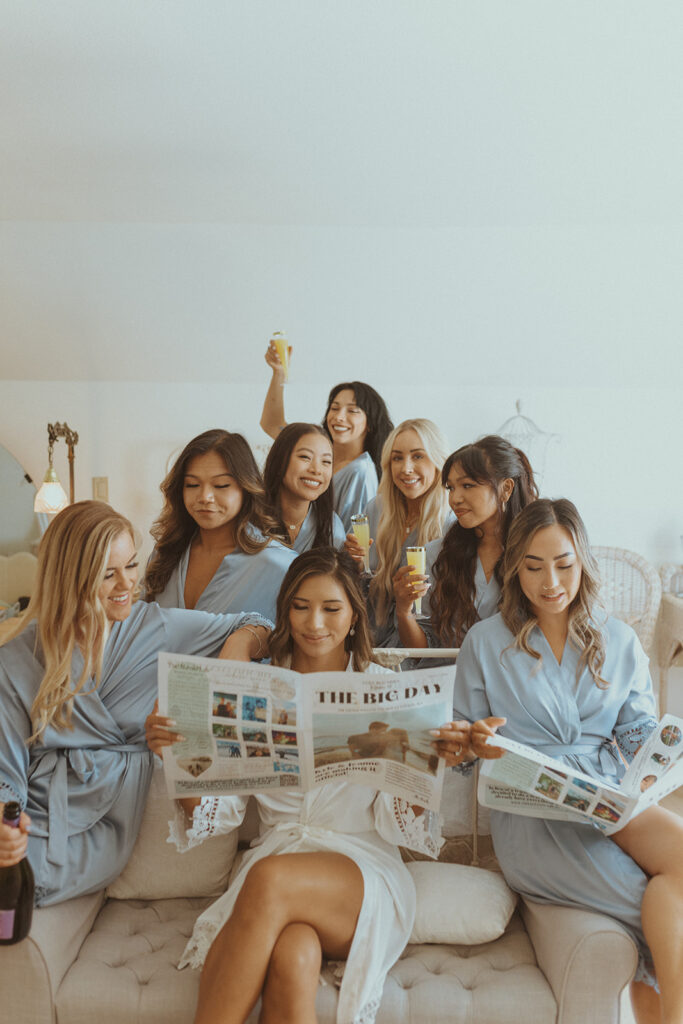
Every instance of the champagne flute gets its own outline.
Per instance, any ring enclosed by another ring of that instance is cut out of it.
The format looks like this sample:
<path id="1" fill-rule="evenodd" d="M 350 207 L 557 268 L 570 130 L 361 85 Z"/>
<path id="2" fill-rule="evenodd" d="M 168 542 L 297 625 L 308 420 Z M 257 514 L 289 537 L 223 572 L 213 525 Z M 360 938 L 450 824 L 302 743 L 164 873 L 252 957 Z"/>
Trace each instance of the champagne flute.
<path id="1" fill-rule="evenodd" d="M 363 563 L 365 573 L 370 573 L 369 558 L 370 536 L 368 515 L 360 513 L 351 516 L 351 523 L 353 532 L 356 539 L 363 550 Z"/>
<path id="2" fill-rule="evenodd" d="M 289 345 L 286 337 L 280 330 L 273 333 L 271 340 L 274 344 L 279 358 L 284 370 L 284 375 L 285 381 L 289 381 Z"/>
<path id="3" fill-rule="evenodd" d="M 406 548 L 406 560 L 408 565 L 412 567 L 412 571 L 410 575 L 414 573 L 425 574 L 426 570 L 426 548 L 423 546 L 410 546 Z M 417 597 L 414 601 L 415 616 L 419 619 L 422 615 L 422 597 Z"/>

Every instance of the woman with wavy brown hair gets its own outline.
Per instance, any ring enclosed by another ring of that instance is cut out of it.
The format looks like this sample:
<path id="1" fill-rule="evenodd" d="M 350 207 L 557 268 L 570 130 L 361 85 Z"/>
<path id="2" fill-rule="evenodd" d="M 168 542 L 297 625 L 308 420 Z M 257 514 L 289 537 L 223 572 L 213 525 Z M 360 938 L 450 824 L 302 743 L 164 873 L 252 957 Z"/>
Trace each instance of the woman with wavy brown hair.
<path id="1" fill-rule="evenodd" d="M 496 613 L 501 592 L 503 555 L 510 525 L 517 513 L 539 496 L 532 470 L 525 453 L 498 435 L 489 435 L 452 453 L 442 466 L 441 479 L 456 520 L 443 537 L 427 545 L 427 573 L 434 582 L 423 605 L 428 622 L 416 622 L 405 602 L 397 601 L 399 631 L 402 645 L 412 647 L 459 647 L 467 630 L 476 622 Z"/>
<path id="2" fill-rule="evenodd" d="M 67 507 L 50 524 L 39 546 L 36 585 L 25 614 L 0 647 L 0 703 L 2 707 L 2 742 L 0 746 L 0 802 L 18 801 L 24 811 L 19 830 L 0 824 L 0 867 L 15 863 L 27 852 L 35 876 L 37 905 L 47 905 L 102 888 L 120 873 L 130 854 L 139 827 L 152 770 L 152 759 L 144 740 L 143 724 L 154 703 L 157 687 L 157 656 L 161 650 L 245 660 L 265 649 L 269 626 L 259 615 L 219 615 L 170 609 L 135 601 L 138 564 L 132 524 L 103 502 L 85 501 Z"/>
<path id="3" fill-rule="evenodd" d="M 260 836 L 246 855 L 227 892 L 199 917 L 180 964 L 203 968 L 195 1024 L 243 1024 L 260 995 L 262 1024 L 314 1024 L 315 1001 L 323 959 L 343 962 L 326 974 L 340 984 L 337 1020 L 373 1022 L 378 1008 L 386 975 L 409 939 L 415 908 L 415 888 L 396 847 L 403 844 L 434 856 L 438 847 L 430 832 L 431 816 L 369 786 L 339 780 L 326 783 L 303 795 L 293 789 L 266 792 L 255 796 L 261 820 Z M 369 671 L 372 652 L 366 609 L 355 564 L 345 552 L 316 547 L 299 556 L 286 573 L 278 599 L 276 625 L 270 646 L 273 663 L 303 673 Z M 201 837 L 239 827 L 249 798 L 234 796 L 182 802 L 193 818 L 179 846 L 194 845 Z M 150 722 L 150 743 L 155 751 L 175 740 L 163 728 L 165 722 Z"/>
<path id="4" fill-rule="evenodd" d="M 215 612 L 256 611 L 274 620 L 276 598 L 284 573 L 296 554 L 278 539 L 281 529 L 266 505 L 263 482 L 249 445 L 240 434 L 214 428 L 188 442 L 161 485 L 165 505 L 151 530 L 156 546 L 148 564 L 144 581 L 145 598 L 166 607 L 192 608 Z"/>
<path id="5" fill-rule="evenodd" d="M 473 626 L 465 638 L 457 664 L 454 706 L 470 722 L 473 751 L 483 758 L 504 756 L 502 749 L 485 745 L 496 730 L 566 764 L 568 773 L 579 772 L 618 786 L 628 762 L 658 723 L 647 658 L 632 628 L 601 611 L 598 601 L 600 581 L 583 522 L 571 501 L 541 499 L 527 506 L 510 525 L 504 561 L 501 613 Z M 683 1021 L 683 823 L 672 813 L 653 805 L 608 837 L 589 821 L 562 820 L 491 811 L 491 830 L 497 856 L 509 885 L 531 900 L 594 909 L 615 918 L 628 928 L 639 947 L 640 961 L 631 995 L 638 1024 Z M 604 806 L 596 805 L 594 823 L 599 826 Z"/>

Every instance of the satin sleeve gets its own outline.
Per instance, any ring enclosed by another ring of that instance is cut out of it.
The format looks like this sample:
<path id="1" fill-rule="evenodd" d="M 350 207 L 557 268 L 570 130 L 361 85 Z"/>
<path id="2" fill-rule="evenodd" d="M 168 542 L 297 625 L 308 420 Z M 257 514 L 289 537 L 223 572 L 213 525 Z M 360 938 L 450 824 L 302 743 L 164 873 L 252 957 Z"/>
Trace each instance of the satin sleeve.
<path id="1" fill-rule="evenodd" d="M 19 802 L 22 808 L 26 807 L 28 792 L 29 750 L 27 743 L 32 731 L 31 723 L 24 706 L 20 700 L 4 666 L 0 665 L 0 690 L 2 705 L 2 719 L 0 751 L 0 802 L 5 803 L 12 800 Z"/>
<path id="2" fill-rule="evenodd" d="M 174 819 L 169 822 L 169 837 L 167 841 L 175 845 L 179 852 L 183 853 L 198 846 L 211 836 L 226 835 L 241 826 L 247 808 L 248 796 L 237 796 L 203 797 L 193 811 L 192 822 L 188 821 L 183 808 L 179 802 L 175 801 L 176 814 Z"/>
<path id="3" fill-rule="evenodd" d="M 172 608 L 158 608 L 165 625 L 167 652 L 211 657 L 218 654 L 228 636 L 244 626 L 263 626 L 269 629 L 273 628 L 273 622 L 256 612 L 214 614 L 210 612 Z"/>
<path id="4" fill-rule="evenodd" d="M 453 698 L 454 714 L 456 718 L 464 718 L 472 722 L 491 716 L 491 710 L 486 690 L 484 667 L 482 663 L 482 654 L 475 644 L 477 629 L 476 625 L 465 636 L 456 664 L 456 671 Z"/>
<path id="5" fill-rule="evenodd" d="M 656 707 L 649 667 L 649 662 L 636 635 L 632 633 L 619 669 L 630 679 L 627 696 L 620 710 L 614 730 L 614 734 L 617 744 L 627 760 L 631 760 L 638 749 L 657 726 Z"/>

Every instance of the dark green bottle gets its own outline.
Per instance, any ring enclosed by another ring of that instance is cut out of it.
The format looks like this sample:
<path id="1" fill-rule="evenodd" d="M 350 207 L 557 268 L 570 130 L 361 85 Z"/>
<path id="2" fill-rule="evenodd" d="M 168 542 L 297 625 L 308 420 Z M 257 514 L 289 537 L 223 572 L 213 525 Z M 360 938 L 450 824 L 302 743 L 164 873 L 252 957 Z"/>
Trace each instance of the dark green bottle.
<path id="1" fill-rule="evenodd" d="M 14 944 L 24 939 L 29 934 L 32 918 L 34 895 L 34 875 L 28 860 L 25 856 L 18 864 L 6 867 L 0 867 L 0 945 Z M 8 802 L 3 809 L 3 824 L 19 828 L 21 809 L 17 802 Z"/>

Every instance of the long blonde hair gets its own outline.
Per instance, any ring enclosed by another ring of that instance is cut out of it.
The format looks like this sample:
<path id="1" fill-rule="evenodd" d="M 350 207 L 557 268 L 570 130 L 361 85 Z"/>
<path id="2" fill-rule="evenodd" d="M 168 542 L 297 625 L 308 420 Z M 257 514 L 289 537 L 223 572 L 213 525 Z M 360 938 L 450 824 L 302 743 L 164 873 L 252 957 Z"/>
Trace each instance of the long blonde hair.
<path id="1" fill-rule="evenodd" d="M 389 435 L 382 450 L 381 464 L 382 472 L 377 494 L 381 501 L 381 516 L 375 540 L 378 564 L 378 569 L 371 582 L 370 595 L 374 605 L 376 622 L 380 624 L 385 623 L 393 593 L 392 578 L 400 564 L 403 545 L 406 537 L 407 515 L 407 505 L 404 497 L 393 482 L 391 470 L 391 454 L 397 437 L 405 431 L 412 430 L 418 435 L 422 446 L 436 468 L 434 480 L 430 488 L 421 499 L 420 516 L 417 524 L 417 545 L 422 546 L 442 535 L 443 526 L 448 510 L 448 496 L 442 485 L 440 473 L 449 452 L 447 443 L 437 426 L 428 419 L 419 418 L 402 421 Z"/>
<path id="2" fill-rule="evenodd" d="M 501 613 L 504 622 L 515 637 L 514 645 L 540 662 L 542 658 L 539 652 L 530 646 L 529 638 L 537 620 L 519 582 L 519 570 L 533 538 L 539 530 L 552 525 L 559 525 L 569 533 L 582 571 L 578 592 L 569 606 L 568 625 L 568 638 L 581 653 L 581 665 L 586 664 L 598 687 L 605 688 L 610 684 L 600 675 L 605 659 L 605 642 L 602 632 L 595 621 L 594 612 L 599 605 L 600 579 L 598 567 L 592 553 L 584 524 L 575 506 L 567 499 L 538 499 L 525 507 L 511 523 L 504 556 Z"/>
<path id="3" fill-rule="evenodd" d="M 82 691 L 90 677 L 94 675 L 96 687 L 100 680 L 104 648 L 108 635 L 108 620 L 98 594 L 106 571 L 112 541 L 124 531 L 134 538 L 133 527 L 128 520 L 105 503 L 97 501 L 82 501 L 66 508 L 50 523 L 40 543 L 34 591 L 24 616 L 8 636 L 7 641 L 19 635 L 33 619 L 37 621 L 37 639 L 42 650 L 45 672 L 31 710 L 33 733 L 28 742 L 39 741 L 48 726 L 58 729 L 71 728 L 74 697 Z M 73 685 L 71 681 L 72 659 L 78 645 L 84 654 L 84 665 L 79 678 Z"/>

